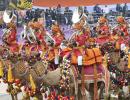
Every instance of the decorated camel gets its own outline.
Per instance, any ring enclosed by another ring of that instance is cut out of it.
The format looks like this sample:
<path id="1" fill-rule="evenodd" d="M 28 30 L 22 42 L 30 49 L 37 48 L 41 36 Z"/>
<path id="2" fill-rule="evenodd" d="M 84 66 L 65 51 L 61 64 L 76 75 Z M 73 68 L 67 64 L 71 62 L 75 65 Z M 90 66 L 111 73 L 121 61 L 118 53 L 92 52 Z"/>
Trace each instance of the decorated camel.
<path id="1" fill-rule="evenodd" d="M 9 50 L 9 53 L 5 53 L 5 55 L 1 55 L 1 66 L 3 65 L 4 66 L 0 68 L 5 68 L 4 73 L 6 70 L 7 74 L 7 76 L 3 76 L 8 83 L 10 88 L 14 85 L 11 84 L 17 79 L 18 84 L 21 84 L 21 86 L 26 86 L 25 90 L 27 95 L 36 97 L 40 100 L 42 100 L 41 89 L 42 85 L 40 84 L 45 83 L 51 86 L 60 84 L 60 86 L 64 91 L 66 90 L 68 91 L 74 89 L 74 94 L 78 100 L 77 95 L 81 93 L 83 98 L 80 98 L 86 100 L 85 93 L 85 91 L 89 91 L 88 92 L 94 100 L 98 99 L 98 86 L 103 94 L 104 84 L 102 88 L 101 85 L 105 83 L 106 90 L 107 92 L 108 86 L 109 73 L 107 69 L 107 68 L 104 67 L 103 62 L 101 51 L 98 47 L 91 45 L 95 41 L 91 41 L 90 35 L 89 32 L 90 32 L 86 24 L 85 16 L 82 9 L 77 9 L 73 16 L 76 20 L 73 20 L 74 24 L 74 28 L 76 31 L 69 40 L 69 44 L 68 42 L 66 46 L 63 42 L 64 38 L 63 34 L 59 31 L 59 27 L 56 22 L 52 28 L 53 35 L 49 35 L 51 39 L 52 39 L 54 43 L 50 44 L 56 48 L 51 48 L 47 46 L 46 48 L 50 48 L 50 49 L 45 51 L 41 51 L 44 49 L 40 49 L 40 46 L 43 46 L 43 37 L 40 37 L 41 32 L 43 32 L 43 30 L 37 29 L 40 31 L 37 31 L 36 26 L 36 22 L 34 21 L 35 24 L 29 24 L 34 30 L 31 35 L 33 36 L 34 41 L 31 40 L 32 38 L 28 37 L 29 41 L 31 44 L 35 44 L 37 48 L 34 51 L 32 47 L 31 46 L 31 50 L 29 46 L 29 53 L 30 54 L 26 55 L 26 49 L 24 55 L 24 49 L 22 49 L 18 45 L 15 38 L 16 38 L 16 34 L 12 35 L 12 39 L 11 41 L 8 37 L 8 31 L 6 35 L 5 33 L 3 39 L 7 46 Z M 52 70 L 48 70 L 52 65 L 53 64 L 49 64 L 52 60 L 54 64 L 58 66 Z M 62 59 L 61 61 L 57 60 L 59 55 Z M 16 33 L 12 31 L 11 30 L 10 34 Z M 4 62 L 9 62 L 8 65 Z M 54 59 L 48 59 L 49 57 Z M 94 87 L 91 90 L 90 87 Z M 12 17 L 11 21 L 14 18 Z M 39 40 L 41 41 L 37 41 L 37 39 Z M 76 73 L 78 73 L 77 75 L 76 77 Z M 52 52 L 50 52 L 51 49 Z M 8 21 L 7 24 L 9 23 Z M 18 51 L 21 50 L 20 52 Z M 11 56 L 9 55 L 12 54 Z"/>

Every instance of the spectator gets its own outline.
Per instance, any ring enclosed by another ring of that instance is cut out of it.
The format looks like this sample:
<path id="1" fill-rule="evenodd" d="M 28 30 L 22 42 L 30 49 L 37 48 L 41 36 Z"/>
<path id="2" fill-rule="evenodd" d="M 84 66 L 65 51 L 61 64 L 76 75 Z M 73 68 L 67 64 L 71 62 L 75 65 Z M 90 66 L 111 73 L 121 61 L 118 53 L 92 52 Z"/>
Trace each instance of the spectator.
<path id="1" fill-rule="evenodd" d="M 59 4 L 56 9 L 56 13 L 59 14 L 61 14 L 61 5 Z"/>
<path id="2" fill-rule="evenodd" d="M 50 10 L 46 9 L 45 14 L 45 19 L 48 20 L 49 11 Z"/>
<path id="3" fill-rule="evenodd" d="M 54 9 L 52 10 L 51 10 L 50 14 L 52 18 L 52 20 L 56 20 L 56 10 Z"/>
<path id="4" fill-rule="evenodd" d="M 94 18 L 98 19 L 101 15 L 102 17 L 102 13 L 103 13 L 101 8 L 97 5 L 93 8 L 95 10 L 93 11 L 97 14 L 94 15 Z"/>
<path id="5" fill-rule="evenodd" d="M 44 18 L 45 14 L 44 8 L 43 10 L 42 8 L 40 16 L 43 18 Z"/>
<path id="6" fill-rule="evenodd" d="M 90 13 L 87 18 L 89 24 L 93 24 L 94 23 L 94 19 L 92 15 Z"/>
<path id="7" fill-rule="evenodd" d="M 125 4 L 123 7 L 123 16 L 126 16 L 126 12 L 128 11 L 128 7 L 126 3 Z"/>
<path id="8" fill-rule="evenodd" d="M 94 8 L 94 12 L 98 13 L 102 13 L 102 10 L 101 9 L 97 4 Z"/>
<path id="9" fill-rule="evenodd" d="M 116 9 L 117 12 L 122 12 L 122 8 L 120 4 L 117 4 Z"/>
<path id="10" fill-rule="evenodd" d="M 69 7 L 66 7 L 64 13 L 65 18 L 65 22 L 68 26 L 69 24 L 69 13 L 70 15 L 69 11 Z"/>
<path id="11" fill-rule="evenodd" d="M 58 5 L 56 9 L 57 22 L 60 24 L 61 24 L 61 5 Z"/>
<path id="12" fill-rule="evenodd" d="M 46 23 L 46 26 L 47 28 L 50 27 L 52 19 L 50 12 L 47 8 L 45 14 Z"/>
<path id="13" fill-rule="evenodd" d="M 29 20 L 32 20 L 33 16 L 33 11 L 31 10 L 27 10 L 26 14 L 27 16 L 25 17 Z"/>
<path id="14" fill-rule="evenodd" d="M 110 9 L 109 14 L 112 15 L 113 13 L 112 9 L 111 11 Z"/>
<path id="15" fill-rule="evenodd" d="M 84 7 L 84 12 L 87 16 L 88 14 L 88 12 L 87 7 Z"/>
<path id="16" fill-rule="evenodd" d="M 73 11 L 68 8 L 70 7 L 66 7 L 64 13 L 64 15 L 66 19 L 66 23 L 67 25 L 71 25 L 73 23 L 71 21 L 73 12 L 71 12 Z"/>

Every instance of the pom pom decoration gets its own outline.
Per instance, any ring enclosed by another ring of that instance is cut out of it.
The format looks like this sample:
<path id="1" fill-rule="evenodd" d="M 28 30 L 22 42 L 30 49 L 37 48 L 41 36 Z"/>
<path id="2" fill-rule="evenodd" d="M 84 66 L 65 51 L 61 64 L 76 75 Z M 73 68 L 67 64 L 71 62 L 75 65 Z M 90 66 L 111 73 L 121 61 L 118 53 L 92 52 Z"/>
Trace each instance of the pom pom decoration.
<path id="1" fill-rule="evenodd" d="M 3 64 L 1 60 L 0 61 L 0 77 L 4 76 L 3 75 Z"/>
<path id="2" fill-rule="evenodd" d="M 108 62 L 108 54 L 105 54 L 104 57 L 103 65 L 106 66 L 107 66 Z"/>
<path id="3" fill-rule="evenodd" d="M 120 48 L 119 42 L 117 40 L 115 47 L 118 51 Z"/>
<path id="4" fill-rule="evenodd" d="M 9 83 L 13 83 L 14 79 L 12 72 L 11 64 L 9 64 L 8 75 L 8 81 Z"/>
<path id="5" fill-rule="evenodd" d="M 33 79 L 31 74 L 29 75 L 30 83 L 32 91 L 35 91 L 36 90 L 36 86 Z"/>
<path id="6" fill-rule="evenodd" d="M 128 55 L 128 67 L 130 70 L 130 52 Z"/>

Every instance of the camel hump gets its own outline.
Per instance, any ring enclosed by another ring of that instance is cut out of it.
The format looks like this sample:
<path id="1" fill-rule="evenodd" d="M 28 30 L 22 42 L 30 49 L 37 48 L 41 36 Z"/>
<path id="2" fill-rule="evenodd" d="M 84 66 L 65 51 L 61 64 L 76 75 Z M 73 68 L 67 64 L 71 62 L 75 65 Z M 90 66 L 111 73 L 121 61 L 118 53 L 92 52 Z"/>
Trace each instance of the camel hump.
<path id="1" fill-rule="evenodd" d="M 24 61 L 19 61 L 15 64 L 14 65 L 14 66 L 16 73 L 22 74 L 26 72 L 27 68 L 27 67 Z"/>
<path id="2" fill-rule="evenodd" d="M 35 71 L 36 75 L 41 76 L 45 73 L 46 69 L 46 65 L 42 62 L 41 61 L 37 61 L 34 65 L 33 68 Z"/>
<path id="3" fill-rule="evenodd" d="M 32 76 L 34 81 L 39 84 L 39 79 L 40 80 L 43 80 L 43 75 L 44 77 L 47 66 L 42 62 L 40 61 L 37 61 L 34 65 L 30 66 L 32 67 L 29 71 L 29 72 Z M 43 81 L 40 81 L 41 82 Z"/>

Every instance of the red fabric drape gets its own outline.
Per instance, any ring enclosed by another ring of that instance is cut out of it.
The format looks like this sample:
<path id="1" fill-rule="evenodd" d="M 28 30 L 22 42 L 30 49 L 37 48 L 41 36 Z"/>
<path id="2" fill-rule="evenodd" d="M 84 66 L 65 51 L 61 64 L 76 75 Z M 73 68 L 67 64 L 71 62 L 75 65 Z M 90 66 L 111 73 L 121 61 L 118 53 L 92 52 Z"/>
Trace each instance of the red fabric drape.
<path id="1" fill-rule="evenodd" d="M 101 5 L 108 4 L 115 4 L 126 3 L 130 3 L 130 0 L 33 0 L 33 4 L 34 6 L 49 7 L 54 7 L 55 5 L 55 7 L 59 4 L 62 6 L 87 6 L 99 4 Z"/>

